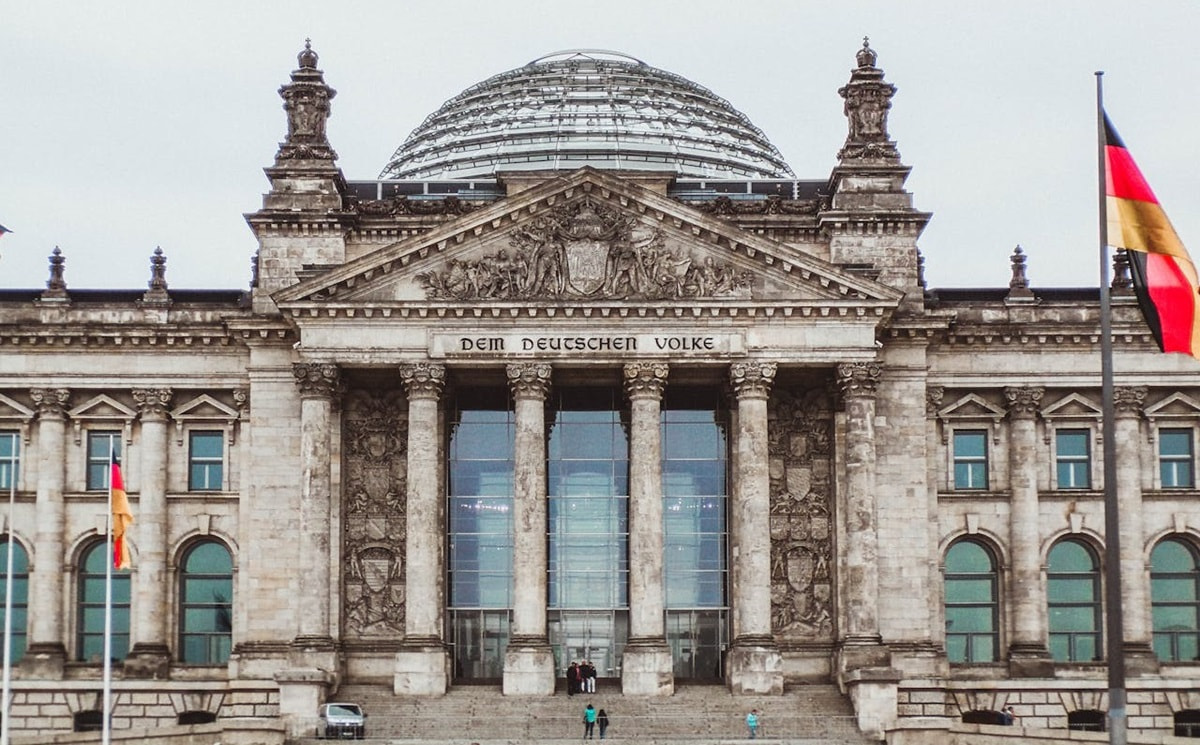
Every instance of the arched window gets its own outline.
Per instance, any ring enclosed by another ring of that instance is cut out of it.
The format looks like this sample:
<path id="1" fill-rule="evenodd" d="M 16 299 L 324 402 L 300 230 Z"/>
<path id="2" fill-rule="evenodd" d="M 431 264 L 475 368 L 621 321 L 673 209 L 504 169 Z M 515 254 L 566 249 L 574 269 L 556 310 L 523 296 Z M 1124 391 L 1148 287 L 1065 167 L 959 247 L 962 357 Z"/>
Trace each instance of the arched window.
<path id="1" fill-rule="evenodd" d="M 84 551 L 80 565 L 78 595 L 77 660 L 89 662 L 102 662 L 104 648 L 106 563 L 109 559 L 105 541 L 100 541 L 93 544 Z M 115 660 L 122 660 L 128 654 L 130 621 L 130 573 L 112 569 L 111 638 L 111 657 Z"/>
<path id="2" fill-rule="evenodd" d="M 1192 709 L 1178 711 L 1174 715 L 1174 735 L 1178 737 L 1196 738 L 1200 738 L 1200 710 Z"/>
<path id="3" fill-rule="evenodd" d="M 1106 728 L 1106 717 L 1105 712 L 1097 710 L 1076 710 L 1068 713 L 1068 729 L 1076 731 L 1104 732 Z"/>
<path id="4" fill-rule="evenodd" d="M 949 662 L 955 663 L 991 662 L 996 660 L 999 646 L 998 633 L 998 602 L 996 562 L 990 550 L 976 541 L 962 540 L 953 544 L 946 553 L 944 590 L 945 604 L 946 645 Z"/>
<path id="5" fill-rule="evenodd" d="M 12 573 L 12 593 L 11 658 L 14 663 L 22 658 L 26 648 L 27 634 L 28 576 L 28 560 L 26 552 L 19 542 L 12 542 L 13 556 Z M 9 546 L 9 537 L 0 538 L 0 582 L 4 581 L 3 576 L 7 562 Z M 7 586 L 4 596 L 0 596 L 0 622 L 4 619 L 4 599 L 7 595 Z"/>
<path id="6" fill-rule="evenodd" d="M 1050 654 L 1056 661 L 1089 662 L 1101 659 L 1101 593 L 1099 567 L 1095 552 L 1083 542 L 1075 539 L 1066 539 L 1057 543 L 1050 551 L 1048 561 L 1048 584 L 1047 593 Z"/>
<path id="7" fill-rule="evenodd" d="M 180 641 L 181 659 L 184 663 L 206 665 L 227 663 L 231 650 L 232 588 L 232 561 L 230 553 L 224 545 L 215 541 L 202 541 L 191 546 L 184 555 L 181 578 Z"/>
<path id="8" fill-rule="evenodd" d="M 1192 545 L 1179 539 L 1168 538 L 1158 543 L 1151 553 L 1151 595 L 1153 626 L 1153 645 L 1159 659 L 1165 661 L 1195 660 L 1200 658 L 1200 574 L 1196 551 Z"/>

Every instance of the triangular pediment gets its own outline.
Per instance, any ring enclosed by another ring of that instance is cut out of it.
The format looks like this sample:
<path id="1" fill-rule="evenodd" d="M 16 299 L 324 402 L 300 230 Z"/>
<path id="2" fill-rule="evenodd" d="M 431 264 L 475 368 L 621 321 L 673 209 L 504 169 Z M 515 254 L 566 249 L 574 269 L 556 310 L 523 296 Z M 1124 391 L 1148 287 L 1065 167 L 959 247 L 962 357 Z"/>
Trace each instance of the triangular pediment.
<path id="1" fill-rule="evenodd" d="M 237 420 L 241 413 L 236 409 L 218 400 L 207 394 L 202 394 L 182 404 L 171 411 L 171 418 L 177 420 L 188 419 L 211 420 Z"/>
<path id="2" fill-rule="evenodd" d="M 1077 393 L 1072 393 L 1043 408 L 1042 415 L 1046 419 L 1061 418 L 1097 418 L 1101 416 L 1102 410 L 1100 406 L 1088 398 Z"/>
<path id="3" fill-rule="evenodd" d="M 1175 393 L 1154 404 L 1145 408 L 1145 415 L 1151 419 L 1158 418 L 1195 417 L 1200 411 L 1200 402 L 1183 393 Z"/>
<path id="4" fill-rule="evenodd" d="M 381 248 L 278 293 L 275 298 L 280 307 L 302 308 L 315 305 L 422 306 L 517 304 L 523 306 L 716 303 L 723 302 L 876 309 L 872 316 L 895 307 L 903 293 L 783 244 L 746 231 L 610 173 L 585 168 L 547 181 L 424 233 Z"/>
<path id="5" fill-rule="evenodd" d="M 969 393 L 939 410 L 936 415 L 941 419 L 950 420 L 989 419 L 993 421 L 1000 421 L 1005 415 L 1005 410 L 989 402 L 977 394 Z"/>
<path id="6" fill-rule="evenodd" d="M 0 421 L 6 420 L 11 421 L 15 420 L 19 421 L 26 422 L 32 419 L 35 413 L 31 408 L 27 407 L 12 399 L 0 393 Z"/>
<path id="7" fill-rule="evenodd" d="M 72 419 L 123 420 L 132 420 L 137 416 L 137 412 L 127 406 L 105 394 L 99 394 L 67 412 Z"/>

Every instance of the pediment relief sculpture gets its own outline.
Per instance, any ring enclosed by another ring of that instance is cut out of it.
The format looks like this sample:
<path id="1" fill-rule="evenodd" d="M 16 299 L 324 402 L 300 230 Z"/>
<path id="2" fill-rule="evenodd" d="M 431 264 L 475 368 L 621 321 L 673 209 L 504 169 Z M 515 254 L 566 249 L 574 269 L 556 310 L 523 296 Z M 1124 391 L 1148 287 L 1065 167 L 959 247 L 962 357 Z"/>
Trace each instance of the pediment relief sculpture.
<path id="1" fill-rule="evenodd" d="M 588 198 L 557 207 L 514 231 L 508 246 L 478 259 L 453 259 L 445 269 L 419 273 L 415 277 L 431 299 L 472 300 L 488 299 L 501 300 L 562 299 L 663 300 L 685 298 L 750 298 L 753 274 L 711 257 L 696 256 L 682 247 L 669 246 L 661 229 L 641 225 L 636 219 Z"/>

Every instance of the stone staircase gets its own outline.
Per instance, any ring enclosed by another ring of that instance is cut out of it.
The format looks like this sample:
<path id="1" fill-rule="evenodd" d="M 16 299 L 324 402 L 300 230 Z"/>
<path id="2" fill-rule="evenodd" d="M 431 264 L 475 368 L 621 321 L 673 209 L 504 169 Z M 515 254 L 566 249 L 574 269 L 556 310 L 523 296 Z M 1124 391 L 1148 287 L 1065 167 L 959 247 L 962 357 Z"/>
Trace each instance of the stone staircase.
<path id="1" fill-rule="evenodd" d="M 504 697 L 495 686 L 456 686 L 443 698 L 396 697 L 387 686 L 344 685 L 335 696 L 336 700 L 362 704 L 367 714 L 367 741 L 378 743 L 442 743 L 457 745 L 512 745 L 537 741 L 549 745 L 575 743 L 583 736 L 583 710 L 588 703 L 607 712 L 611 721 L 607 738 L 621 742 L 693 745 L 747 741 L 745 714 L 754 707 L 760 711 L 759 740 L 790 745 L 865 745 L 878 742 L 859 733 L 850 703 L 832 684 L 791 685 L 782 696 L 732 696 L 723 686 L 679 685 L 674 696 L 666 698 L 623 696 L 612 682 L 607 689 L 601 680 L 597 693 L 569 696 L 562 690 L 550 697 Z M 294 745 L 318 743 L 313 737 L 293 740 Z"/>

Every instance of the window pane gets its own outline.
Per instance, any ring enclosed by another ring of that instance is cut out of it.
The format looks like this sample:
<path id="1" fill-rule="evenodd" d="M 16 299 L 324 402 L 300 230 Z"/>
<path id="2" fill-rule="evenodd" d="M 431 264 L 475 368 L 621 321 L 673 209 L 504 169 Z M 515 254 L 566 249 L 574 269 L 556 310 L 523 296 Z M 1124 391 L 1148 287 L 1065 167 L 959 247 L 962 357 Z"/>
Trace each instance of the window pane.
<path id="1" fill-rule="evenodd" d="M 1088 454 L 1087 439 L 1087 432 L 1082 430 L 1058 430 L 1056 438 L 1057 446 L 1057 453 L 1060 457 L 1065 456 L 1085 456 Z"/>
<path id="2" fill-rule="evenodd" d="M 986 455 L 986 440 L 983 432 L 971 431 L 959 431 L 954 433 L 954 458 L 976 457 L 981 458 Z"/>
<path id="3" fill-rule="evenodd" d="M 1161 456 L 1190 456 L 1192 431 L 1177 429 L 1165 429 L 1159 431 L 1159 450 Z"/>
<path id="4" fill-rule="evenodd" d="M 1191 572 L 1196 570 L 1196 559 L 1194 554 L 1188 546 L 1179 540 L 1167 539 L 1159 543 L 1153 550 L 1151 556 L 1152 572 Z"/>

